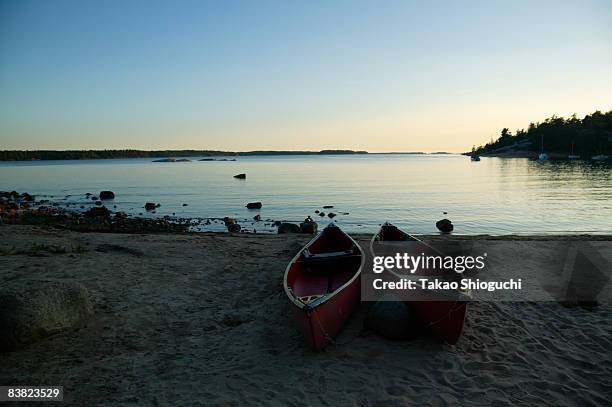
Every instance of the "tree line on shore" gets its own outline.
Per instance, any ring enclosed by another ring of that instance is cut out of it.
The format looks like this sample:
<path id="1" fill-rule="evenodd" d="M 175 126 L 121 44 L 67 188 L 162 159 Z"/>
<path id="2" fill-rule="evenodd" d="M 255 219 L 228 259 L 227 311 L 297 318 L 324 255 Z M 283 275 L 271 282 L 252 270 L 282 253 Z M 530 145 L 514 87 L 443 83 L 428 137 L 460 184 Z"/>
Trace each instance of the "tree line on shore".
<path id="1" fill-rule="evenodd" d="M 540 151 L 543 142 L 543 149 L 547 152 L 555 152 L 567 154 L 571 152 L 573 145 L 573 154 L 589 157 L 598 154 L 612 154 L 612 110 L 604 113 L 597 111 L 587 115 L 582 119 L 577 118 L 575 114 L 568 118 L 553 116 L 540 123 L 531 123 L 527 129 L 516 130 L 514 134 L 507 128 L 502 129 L 500 136 L 497 140 L 492 140 L 483 146 L 473 147 L 473 153 L 478 154 L 489 153 L 504 147 L 535 151 Z"/>
<path id="2" fill-rule="evenodd" d="M 109 159 L 128 158 L 149 158 L 172 157 L 199 157 L 232 156 L 275 155 L 295 155 L 299 154 L 314 155 L 337 154 L 366 154 L 366 151 L 341 150 L 301 151 L 262 151 L 234 152 L 211 150 L 159 150 L 151 151 L 127 149 L 123 150 L 16 150 L 8 150 L 0 151 L 0 161 L 55 160 Z"/>

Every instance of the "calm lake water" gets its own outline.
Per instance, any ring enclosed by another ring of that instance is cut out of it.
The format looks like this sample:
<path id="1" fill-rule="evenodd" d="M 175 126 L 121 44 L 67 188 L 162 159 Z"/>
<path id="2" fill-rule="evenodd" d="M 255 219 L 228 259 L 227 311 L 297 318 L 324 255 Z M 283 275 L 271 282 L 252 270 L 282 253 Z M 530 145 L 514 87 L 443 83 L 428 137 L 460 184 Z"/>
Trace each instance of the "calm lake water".
<path id="1" fill-rule="evenodd" d="M 382 222 L 388 220 L 412 233 L 436 233 L 435 221 L 447 217 L 453 221 L 458 234 L 612 233 L 612 172 L 609 164 L 585 162 L 541 162 L 525 159 L 482 158 L 482 162 L 471 162 L 468 157 L 456 155 L 341 155 L 337 156 L 293 156 L 237 157 L 235 161 L 195 161 L 183 163 L 154 163 L 147 159 L 18 162 L 0 163 L 0 190 L 16 190 L 71 206 L 92 205 L 92 201 L 85 198 L 86 191 L 97 195 L 102 190 L 113 190 L 117 196 L 114 202 L 118 210 L 150 217 L 167 215 L 179 217 L 208 218 L 235 217 L 246 228 L 260 232 L 273 230 L 266 222 L 252 222 L 253 216 L 259 213 L 263 219 L 299 221 L 310 215 L 323 226 L 331 221 L 314 214 L 316 209 L 333 213 L 349 212 L 333 218 L 349 232 L 374 232 Z M 161 204 L 155 214 L 147 214 L 142 208 L 145 202 L 157 202 Z M 257 211 L 245 209 L 245 203 L 260 200 L 264 207 Z M 205 230 L 225 230 L 220 223 L 201 226 Z M 247 180 L 236 180 L 233 175 L 246 172 Z M 322 205 L 333 205 L 334 209 L 322 209 Z"/>

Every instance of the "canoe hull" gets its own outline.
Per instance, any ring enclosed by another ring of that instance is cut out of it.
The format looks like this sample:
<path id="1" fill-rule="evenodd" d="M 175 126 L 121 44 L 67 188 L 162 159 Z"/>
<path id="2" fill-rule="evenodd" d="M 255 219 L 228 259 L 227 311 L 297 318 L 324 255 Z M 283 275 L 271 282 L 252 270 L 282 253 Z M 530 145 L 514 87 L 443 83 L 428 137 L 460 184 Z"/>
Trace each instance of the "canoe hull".
<path id="1" fill-rule="evenodd" d="M 420 319 L 425 322 L 428 329 L 445 342 L 451 344 L 456 344 L 462 335 L 467 311 L 467 301 L 462 301 L 433 300 L 429 301 L 406 301 L 413 308 Z"/>
<path id="2" fill-rule="evenodd" d="M 363 251 L 353 239 L 334 225 L 330 225 L 304 247 L 290 262 L 285 273 L 284 282 L 284 289 L 292 304 L 292 310 L 298 329 L 312 348 L 321 349 L 328 345 L 341 330 L 360 302 L 361 296 L 361 283 L 360 276 L 364 261 Z"/>
<path id="3" fill-rule="evenodd" d="M 417 313 L 418 317 L 433 334 L 449 344 L 456 344 L 462 335 L 467 313 L 467 305 L 470 299 L 469 295 L 461 292 L 455 292 L 447 293 L 429 290 L 417 290 L 412 293 L 412 298 L 402 301 Z M 409 241 L 421 243 L 424 252 L 429 252 L 433 254 L 441 254 L 437 250 L 416 238 L 387 223 L 372 239 L 370 246 L 370 250 L 374 256 L 374 242 L 395 242 Z M 396 275 L 397 279 L 402 277 Z"/>
<path id="4" fill-rule="evenodd" d="M 360 278 L 356 279 L 331 299 L 311 310 L 293 305 L 293 313 L 298 329 L 312 348 L 319 350 L 327 346 L 339 333 L 346 324 L 348 320 L 360 303 Z"/>

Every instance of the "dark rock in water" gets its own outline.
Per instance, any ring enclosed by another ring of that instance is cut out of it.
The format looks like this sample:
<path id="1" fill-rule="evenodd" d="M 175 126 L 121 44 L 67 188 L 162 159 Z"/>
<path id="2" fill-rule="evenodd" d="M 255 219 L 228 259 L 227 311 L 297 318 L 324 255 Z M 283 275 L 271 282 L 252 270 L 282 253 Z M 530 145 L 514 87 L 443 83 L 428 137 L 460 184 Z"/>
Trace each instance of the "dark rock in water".
<path id="1" fill-rule="evenodd" d="M 300 224 L 300 231 L 301 233 L 312 234 L 316 234 L 318 229 L 318 226 L 316 222 L 309 216 Z"/>
<path id="2" fill-rule="evenodd" d="M 174 158 L 165 158 L 161 159 L 154 160 L 151 162 L 176 162 L 176 159 Z"/>
<path id="3" fill-rule="evenodd" d="M 347 212 L 339 212 L 339 214 L 344 215 L 348 215 L 351 213 Z"/>
<path id="4" fill-rule="evenodd" d="M 261 215 L 258 214 L 254 216 L 253 219 L 256 221 L 261 221 Z"/>
<path id="5" fill-rule="evenodd" d="M 101 206 L 102 204 L 102 203 L 99 199 L 97 202 L 96 200 L 94 204 L 98 206 Z"/>
<path id="6" fill-rule="evenodd" d="M 242 227 L 238 224 L 234 223 L 227 225 L 228 231 L 232 233 L 235 233 L 240 232 L 241 228 Z"/>
<path id="7" fill-rule="evenodd" d="M 89 210 L 85 212 L 85 216 L 90 217 L 106 217 L 110 216 L 110 211 L 104 206 L 100 206 L 102 207 L 93 207 L 89 209 Z"/>
<path id="8" fill-rule="evenodd" d="M 212 158 L 203 158 L 198 161 L 214 161 L 214 159 Z"/>
<path id="9" fill-rule="evenodd" d="M 364 322 L 365 327 L 388 339 L 396 340 L 407 339 L 411 339 L 417 336 L 421 330 L 421 326 L 415 314 L 409 305 L 399 301 L 378 301 L 371 306 L 366 315 Z"/>
<path id="10" fill-rule="evenodd" d="M 51 204 L 53 205 L 52 206 L 56 207 L 59 206 L 59 203 L 55 202 Z"/>
<path id="11" fill-rule="evenodd" d="M 20 195 L 19 194 L 19 193 L 13 190 L 9 194 L 9 198 L 14 199 L 18 199 Z"/>
<path id="12" fill-rule="evenodd" d="M 333 205 L 325 205 L 321 207 L 324 209 L 330 209 L 334 207 Z"/>
<path id="13" fill-rule="evenodd" d="M 182 158 L 180 159 L 176 159 L 175 162 L 191 162 L 191 160 L 190 159 Z"/>
<path id="14" fill-rule="evenodd" d="M 436 222 L 436 226 L 441 232 L 445 233 L 449 233 L 453 231 L 454 227 L 452 223 L 449 219 L 443 219 Z"/>
<path id="15" fill-rule="evenodd" d="M 448 213 L 445 211 L 442 213 L 445 215 Z"/>
<path id="16" fill-rule="evenodd" d="M 331 212 L 330 213 L 329 212 L 327 216 L 330 218 L 330 219 L 335 217 L 336 215 L 335 213 Z"/>
<path id="17" fill-rule="evenodd" d="M 99 195 L 99 198 L 102 200 L 108 200 L 113 199 L 115 198 L 115 194 L 111 191 L 101 191 Z"/>
<path id="18" fill-rule="evenodd" d="M 88 291 L 83 285 L 75 282 L 41 282 L 30 282 L 27 288 L 14 291 L 5 291 L 0 294 L 0 352 L 14 351 L 48 336 L 66 329 L 79 326 L 93 316 L 94 310 Z"/>
<path id="19" fill-rule="evenodd" d="M 82 204 L 80 207 L 80 209 L 84 209 L 85 208 Z"/>
<path id="20" fill-rule="evenodd" d="M 246 207 L 249 209 L 258 209 L 262 208 L 262 203 L 260 202 L 249 202 L 251 203 L 247 203 Z"/>
<path id="21" fill-rule="evenodd" d="M 230 224 L 234 224 L 236 223 L 235 219 L 227 217 L 225 217 L 224 216 L 223 221 L 225 225 L 225 226 L 229 226 Z"/>
<path id="22" fill-rule="evenodd" d="M 94 200 L 95 201 L 100 199 L 96 196 L 91 196 L 91 200 Z"/>
<path id="23" fill-rule="evenodd" d="M 84 194 L 88 197 L 92 195 L 92 194 L 88 192 L 89 193 Z"/>
<path id="24" fill-rule="evenodd" d="M 284 222 L 286 223 L 281 223 L 278 227 L 278 232 L 279 234 L 292 233 L 300 233 L 300 228 L 297 224 L 290 223 Z"/>
<path id="25" fill-rule="evenodd" d="M 156 204 L 151 202 L 147 202 L 144 207 L 146 211 L 151 211 L 155 209 L 157 205 Z"/>
<path id="26" fill-rule="evenodd" d="M 318 209 L 314 211 L 317 215 L 320 211 Z"/>
<path id="27" fill-rule="evenodd" d="M 246 179 L 246 175 L 245 173 L 241 173 L 241 174 L 234 175 L 234 178 L 239 179 Z"/>
<path id="28" fill-rule="evenodd" d="M 319 215 L 319 216 L 324 217 L 326 214 L 324 212 L 320 212 Z"/>
<path id="29" fill-rule="evenodd" d="M 184 203 L 181 205 L 184 207 L 188 206 L 188 204 Z"/>
<path id="30" fill-rule="evenodd" d="M 28 193 L 26 192 L 25 192 L 21 194 L 21 198 L 26 201 L 31 202 L 34 200 L 34 197 Z"/>
<path id="31" fill-rule="evenodd" d="M 279 226 L 283 223 L 280 221 L 274 221 L 274 226 L 278 227 Z"/>

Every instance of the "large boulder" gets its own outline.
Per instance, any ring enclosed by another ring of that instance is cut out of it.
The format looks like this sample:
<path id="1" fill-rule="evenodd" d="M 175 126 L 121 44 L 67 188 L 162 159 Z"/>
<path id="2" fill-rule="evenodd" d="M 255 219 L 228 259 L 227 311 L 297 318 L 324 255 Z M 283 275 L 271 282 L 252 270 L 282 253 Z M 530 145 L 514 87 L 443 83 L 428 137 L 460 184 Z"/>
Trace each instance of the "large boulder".
<path id="1" fill-rule="evenodd" d="M 301 233 L 312 234 L 316 234 L 318 229 L 318 226 L 316 222 L 309 216 L 303 221 L 305 222 L 300 223 L 300 231 Z"/>
<path id="2" fill-rule="evenodd" d="M 41 282 L 32 283 L 29 287 L 20 290 L 0 292 L 0 352 L 13 351 L 59 331 L 69 328 L 79 326 L 93 316 L 94 310 L 88 291 L 83 285 L 75 282 Z"/>
<path id="3" fill-rule="evenodd" d="M 422 328 L 417 317 L 409 305 L 400 301 L 378 301 L 371 305 L 366 315 L 364 322 L 365 327 L 388 339 L 396 340 L 407 339 L 411 339 L 418 335 Z"/>
<path id="4" fill-rule="evenodd" d="M 110 200 L 115 198 L 115 194 L 111 191 L 101 191 L 99 195 L 99 198 L 102 200 Z"/>
<path id="5" fill-rule="evenodd" d="M 436 222 L 436 226 L 441 232 L 445 233 L 449 233 L 453 231 L 454 227 L 452 223 L 449 219 L 443 219 Z"/>
<path id="6" fill-rule="evenodd" d="M 279 234 L 292 233 L 300 233 L 300 228 L 298 225 L 291 223 L 283 222 L 285 223 L 281 223 L 278 227 L 278 232 Z"/>

